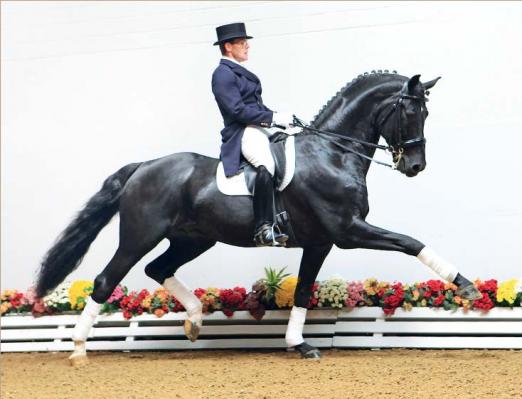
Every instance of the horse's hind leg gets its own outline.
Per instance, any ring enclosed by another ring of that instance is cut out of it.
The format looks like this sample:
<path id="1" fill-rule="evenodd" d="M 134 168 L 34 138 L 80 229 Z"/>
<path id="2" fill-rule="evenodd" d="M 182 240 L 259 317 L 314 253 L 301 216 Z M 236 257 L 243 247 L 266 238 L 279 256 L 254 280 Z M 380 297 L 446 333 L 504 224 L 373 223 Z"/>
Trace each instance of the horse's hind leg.
<path id="1" fill-rule="evenodd" d="M 320 353 L 318 349 L 306 343 L 302 335 L 306 317 L 307 307 L 311 297 L 313 285 L 324 261 L 333 246 L 331 244 L 326 246 L 316 247 L 305 247 L 301 261 L 297 284 L 294 296 L 294 304 L 290 316 L 285 337 L 286 342 L 289 350 L 295 350 L 299 352 L 302 358 L 311 359 L 320 359 Z"/>
<path id="2" fill-rule="evenodd" d="M 144 234 L 142 229 L 138 228 L 129 229 L 120 232 L 120 245 L 113 257 L 103 271 L 95 278 L 93 292 L 87 300 L 86 305 L 79 318 L 73 331 L 72 338 L 75 345 L 74 352 L 69 358 L 71 365 L 79 365 L 87 362 L 85 343 L 96 318 L 99 314 L 103 304 L 110 296 L 116 287 L 135 264 L 161 240 L 161 232 L 158 230 L 147 232 L 150 234 Z M 140 234 L 134 234 L 138 232 L 139 230 Z"/>
<path id="3" fill-rule="evenodd" d="M 215 245 L 215 242 L 205 240 L 181 237 L 171 240 L 171 246 L 160 256 L 146 266 L 145 273 L 150 277 L 162 285 L 173 295 L 179 300 L 186 310 L 188 317 L 185 321 L 185 333 L 192 342 L 196 341 L 202 325 L 202 306 L 200 301 L 182 281 L 175 276 L 175 272 L 184 264 L 194 259 Z"/>

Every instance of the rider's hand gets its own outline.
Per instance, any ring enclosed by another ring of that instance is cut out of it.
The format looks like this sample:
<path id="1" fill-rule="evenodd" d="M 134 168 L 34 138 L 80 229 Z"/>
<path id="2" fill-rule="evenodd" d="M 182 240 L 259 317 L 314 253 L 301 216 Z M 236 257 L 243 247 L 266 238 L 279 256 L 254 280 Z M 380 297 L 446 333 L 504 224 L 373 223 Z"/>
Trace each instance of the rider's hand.
<path id="1" fill-rule="evenodd" d="M 289 128 L 293 124 L 294 118 L 293 119 L 293 114 L 285 112 L 275 112 L 274 111 L 272 124 L 281 126 L 285 128 Z"/>

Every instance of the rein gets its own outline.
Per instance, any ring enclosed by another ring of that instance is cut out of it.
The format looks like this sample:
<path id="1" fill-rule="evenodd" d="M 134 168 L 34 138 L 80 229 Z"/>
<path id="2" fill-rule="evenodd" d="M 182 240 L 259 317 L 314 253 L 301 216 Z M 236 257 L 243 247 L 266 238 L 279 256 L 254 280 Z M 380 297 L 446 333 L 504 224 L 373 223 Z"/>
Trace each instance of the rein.
<path id="1" fill-rule="evenodd" d="M 310 125 L 306 125 L 303 121 L 294 115 L 294 121 L 293 125 L 314 132 L 319 136 L 330 141 L 335 145 L 346 151 L 357 155 L 370 161 L 393 169 L 397 169 L 399 163 L 405 148 L 421 145 L 426 143 L 425 137 L 420 137 L 408 140 L 402 140 L 401 111 L 404 99 L 410 99 L 423 102 L 427 102 L 428 98 L 409 95 L 401 92 L 396 102 L 391 106 L 389 110 L 382 119 L 379 124 L 379 128 L 382 132 L 382 127 L 393 114 L 397 114 L 397 128 L 392 137 L 394 144 L 388 145 L 381 145 L 361 140 L 336 133 L 315 128 Z M 352 149 L 342 144 L 337 141 L 331 140 L 328 136 L 348 141 L 377 149 L 388 151 L 392 154 L 393 165 L 380 161 Z"/>

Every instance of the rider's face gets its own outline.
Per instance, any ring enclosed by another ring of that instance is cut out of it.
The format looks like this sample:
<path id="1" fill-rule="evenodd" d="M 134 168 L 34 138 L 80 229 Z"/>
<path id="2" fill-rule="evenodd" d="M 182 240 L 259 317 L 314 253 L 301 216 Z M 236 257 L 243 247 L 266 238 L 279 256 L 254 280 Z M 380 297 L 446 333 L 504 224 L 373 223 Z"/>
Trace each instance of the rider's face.
<path id="1" fill-rule="evenodd" d="M 248 60 L 248 56 L 249 44 L 247 38 L 239 38 L 241 39 L 236 39 L 231 42 L 226 44 L 226 48 L 232 58 L 239 62 L 243 62 Z"/>

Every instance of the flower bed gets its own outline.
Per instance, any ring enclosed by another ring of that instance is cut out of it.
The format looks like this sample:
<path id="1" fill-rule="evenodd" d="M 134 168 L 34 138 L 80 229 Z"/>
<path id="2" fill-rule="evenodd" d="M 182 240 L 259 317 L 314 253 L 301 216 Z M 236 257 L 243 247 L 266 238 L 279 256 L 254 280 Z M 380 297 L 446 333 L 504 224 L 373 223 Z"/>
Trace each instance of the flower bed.
<path id="1" fill-rule="evenodd" d="M 372 278 L 362 281 L 347 282 L 339 278 L 333 278 L 314 283 L 312 297 L 307 307 L 311 309 L 336 308 L 380 307 L 385 315 L 392 316 L 398 307 L 406 311 L 416 308 L 442 308 L 448 310 L 455 310 L 460 308 L 465 312 L 473 309 L 486 312 L 495 307 L 520 307 L 522 303 L 522 279 L 511 279 L 498 284 L 497 280 L 475 281 L 476 285 L 483 295 L 481 299 L 473 301 L 465 300 L 456 295 L 456 286 L 439 280 L 432 280 L 410 284 L 382 282 Z M 261 320 L 267 310 L 290 309 L 293 305 L 293 297 L 298 277 L 283 274 L 284 269 L 278 272 L 268 267 L 265 278 L 258 280 L 249 292 L 243 287 L 235 287 L 231 289 L 207 288 L 197 288 L 193 293 L 201 300 L 205 314 L 221 311 L 227 316 L 232 316 L 237 311 L 248 311 L 257 320 Z M 30 312 L 35 316 L 58 314 L 81 311 L 85 305 L 86 298 L 92 293 L 93 283 L 89 281 L 62 282 L 54 292 L 42 299 L 37 299 L 32 288 L 24 292 L 9 289 L 1 293 L 0 314 L 26 313 Z M 138 291 L 131 291 L 119 284 L 102 308 L 102 313 L 123 312 L 123 317 L 127 319 L 147 313 L 161 317 L 168 313 L 185 311 L 180 302 L 163 288 L 150 292 L 145 289 Z"/>

